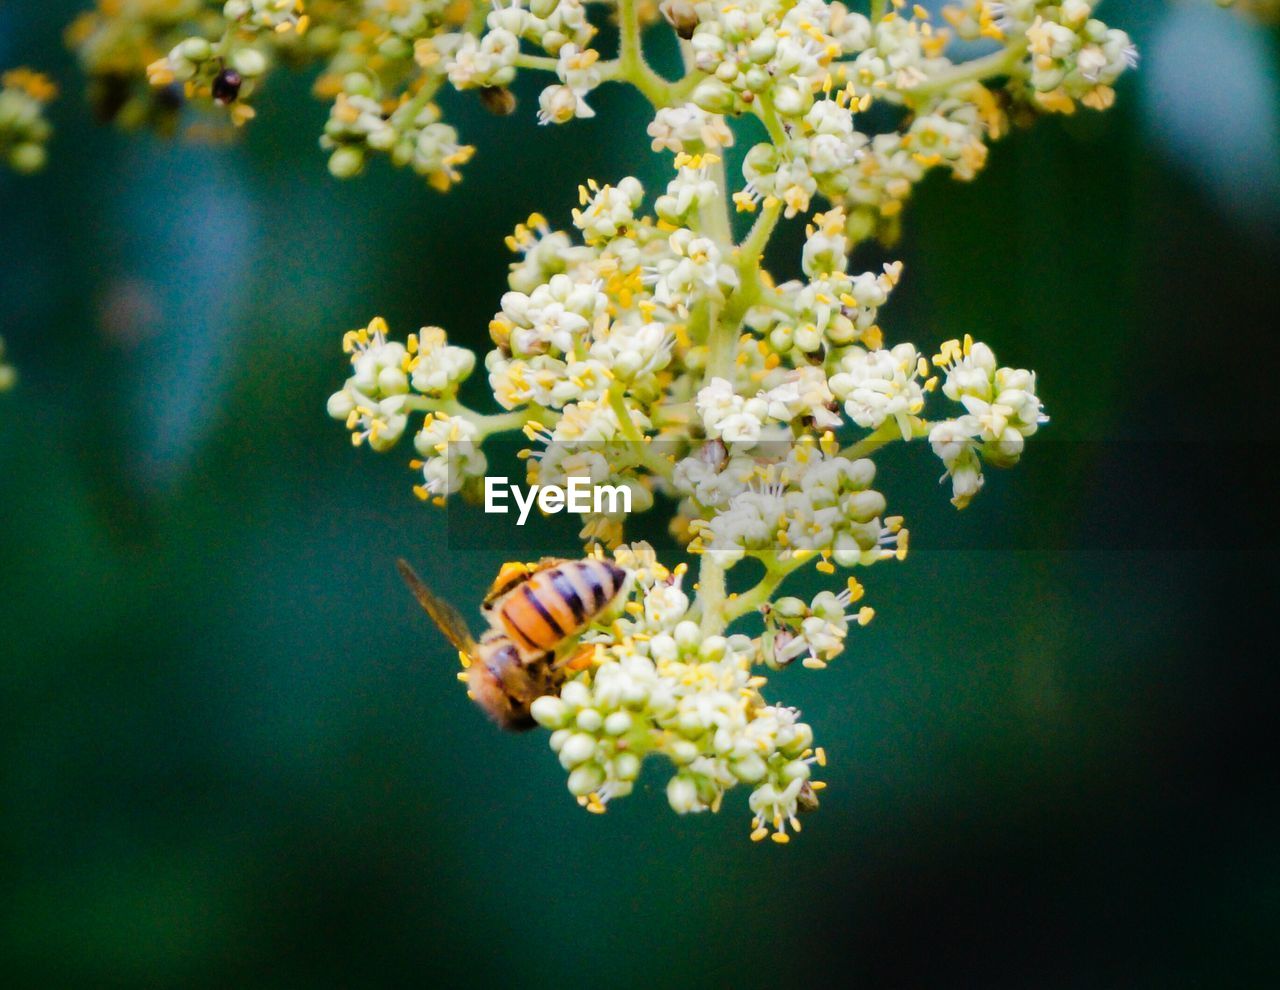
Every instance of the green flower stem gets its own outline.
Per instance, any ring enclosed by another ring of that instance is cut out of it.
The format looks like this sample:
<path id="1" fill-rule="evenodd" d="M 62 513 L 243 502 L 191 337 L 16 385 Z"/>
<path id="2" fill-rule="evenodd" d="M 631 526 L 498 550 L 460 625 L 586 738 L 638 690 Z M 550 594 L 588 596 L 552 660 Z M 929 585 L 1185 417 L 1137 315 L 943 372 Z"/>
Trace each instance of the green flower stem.
<path id="1" fill-rule="evenodd" d="M 723 620 L 726 626 L 741 617 L 757 609 L 770 600 L 777 589 L 789 575 L 815 557 L 808 555 L 794 555 L 784 561 L 779 561 L 775 555 L 762 559 L 766 567 L 766 574 L 757 584 L 747 591 L 726 600 L 722 609 Z"/>
<path id="2" fill-rule="evenodd" d="M 889 419 L 865 437 L 841 450 L 840 456 L 850 459 L 856 459 L 866 457 L 893 442 L 904 439 L 896 420 Z M 934 424 L 928 421 L 917 419 L 914 421 L 911 440 L 927 436 Z"/>
<path id="3" fill-rule="evenodd" d="M 653 450 L 648 439 L 635 424 L 625 401 L 625 384 L 616 381 L 607 392 L 608 401 L 619 422 L 620 432 L 624 439 L 635 445 L 637 461 L 652 473 L 669 480 L 674 472 L 674 465 L 672 461 Z"/>
<path id="4" fill-rule="evenodd" d="M 756 102 L 756 113 L 765 126 L 771 140 L 776 146 L 780 146 L 787 141 L 786 130 L 780 121 L 771 101 L 763 95 Z"/>
<path id="5" fill-rule="evenodd" d="M 700 559 L 697 597 L 694 606 L 700 617 L 700 630 L 704 636 L 716 635 L 722 632 L 726 625 L 722 612 L 725 599 L 725 569 L 710 553 L 704 553 Z"/>
<path id="6" fill-rule="evenodd" d="M 423 396 L 407 396 L 404 405 L 405 410 L 465 417 L 477 426 L 482 436 L 519 430 L 538 417 L 538 411 L 534 406 L 499 414 L 480 414 L 463 405 L 455 398 L 434 398 Z"/>
<path id="7" fill-rule="evenodd" d="M 656 108 L 670 105 L 672 97 L 672 85 L 654 72 L 644 59 L 641 42 L 639 21 L 636 0 L 618 0 L 618 15 L 620 27 L 620 49 L 617 78 L 631 82 Z"/>
<path id="8" fill-rule="evenodd" d="M 774 298 L 781 300 L 781 296 L 766 284 L 760 262 L 763 251 L 775 227 L 782 210 L 781 204 L 774 204 L 763 211 L 748 236 L 737 250 L 737 268 L 740 284 L 730 298 L 724 314 L 724 320 L 733 324 L 734 330 L 739 326 L 751 307 L 761 302 L 771 302 Z"/>
<path id="9" fill-rule="evenodd" d="M 710 168 L 711 177 L 715 183 L 719 192 L 717 200 L 707 211 L 707 222 L 708 232 L 723 244 L 732 246 L 733 241 L 725 165 L 722 156 L 716 156 L 720 159 Z"/>
<path id="10" fill-rule="evenodd" d="M 694 69 L 690 69 L 683 78 L 669 85 L 667 107 L 685 103 L 699 83 L 709 77 L 707 73 Z"/>
<path id="11" fill-rule="evenodd" d="M 712 315 L 710 302 L 703 301 L 696 304 L 690 315 L 687 330 L 692 341 L 697 344 L 706 344 L 710 334 L 711 319 Z"/>
<path id="12" fill-rule="evenodd" d="M 778 202 L 763 208 L 740 247 L 740 267 L 758 267 L 768 242 L 782 213 L 782 204 Z"/>
<path id="13" fill-rule="evenodd" d="M 765 287 L 761 295 L 760 303 L 793 319 L 798 319 L 798 313 L 796 309 L 786 298 L 783 294 L 773 288 Z"/>
<path id="14" fill-rule="evenodd" d="M 608 400 L 611 408 L 618 419 L 620 431 L 624 439 L 637 443 L 643 442 L 644 436 L 636 426 L 624 400 L 625 384 L 615 380 L 608 390 Z"/>
<path id="15" fill-rule="evenodd" d="M 523 68 L 554 73 L 558 70 L 558 58 L 521 53 L 516 56 L 514 64 L 519 68 Z M 617 62 L 601 62 L 598 67 L 604 72 L 606 77 L 611 78 L 617 73 Z"/>
<path id="16" fill-rule="evenodd" d="M 761 260 L 782 212 L 782 204 L 776 202 L 764 207 L 746 236 L 736 249 L 736 266 L 740 282 L 738 289 L 731 296 L 722 318 L 735 332 L 749 310 L 771 292 L 763 278 Z M 772 107 L 764 97 L 757 101 L 759 115 L 774 141 L 785 140 L 785 134 Z M 714 173 L 721 193 L 721 206 L 726 227 L 728 223 L 729 200 L 724 174 L 723 161 Z"/>
<path id="17" fill-rule="evenodd" d="M 654 424 L 659 427 L 672 426 L 687 427 L 694 410 L 693 402 L 672 402 L 661 404 L 655 408 L 652 417 Z"/>
<path id="18" fill-rule="evenodd" d="M 397 112 L 403 113 L 405 117 L 412 119 L 431 102 L 445 81 L 445 77 L 433 78 L 424 76 L 424 83 L 414 95 L 401 107 L 397 108 Z"/>
<path id="19" fill-rule="evenodd" d="M 933 74 L 926 80 L 909 90 L 911 97 L 928 96 L 947 91 L 960 84 L 967 82 L 978 82 L 995 77 L 1012 73 L 1026 55 L 1028 43 L 1024 40 L 985 56 L 958 64 L 948 69 Z"/>
<path id="20" fill-rule="evenodd" d="M 716 377 L 730 379 L 736 354 L 735 337 L 740 320 L 736 312 L 728 311 L 728 318 L 713 306 L 709 310 L 710 333 L 708 339 L 708 357 L 703 379 L 705 383 Z M 747 311 L 745 305 L 741 312 Z"/>
<path id="21" fill-rule="evenodd" d="M 487 4 L 476 3 L 473 7 L 467 19 L 465 29 L 468 33 L 479 35 L 485 31 L 487 18 L 492 8 Z"/>
<path id="22" fill-rule="evenodd" d="M 650 473 L 670 481 L 674 473 L 675 465 L 674 460 L 663 455 L 653 449 L 651 443 L 645 442 L 639 447 L 638 458 L 640 462 Z"/>
<path id="23" fill-rule="evenodd" d="M 223 59 L 229 58 L 232 53 L 232 42 L 234 39 L 234 28 L 229 24 L 221 36 L 218 41 L 213 44 L 213 51 L 216 56 Z"/>

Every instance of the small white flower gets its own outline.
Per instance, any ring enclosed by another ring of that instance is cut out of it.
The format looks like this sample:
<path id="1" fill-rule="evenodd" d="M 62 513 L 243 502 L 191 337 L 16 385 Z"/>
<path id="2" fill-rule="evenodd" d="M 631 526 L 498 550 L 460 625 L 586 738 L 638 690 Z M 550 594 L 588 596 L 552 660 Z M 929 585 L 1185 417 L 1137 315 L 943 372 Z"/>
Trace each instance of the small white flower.
<path id="1" fill-rule="evenodd" d="M 466 348 L 449 345 L 444 330 L 438 327 L 423 327 L 417 336 L 418 352 L 412 363 L 411 384 L 415 390 L 428 395 L 438 395 L 454 391 L 460 383 L 470 375 L 475 365 L 475 353 Z"/>
<path id="2" fill-rule="evenodd" d="M 859 426 L 874 429 L 891 419 L 896 422 L 904 439 L 910 439 L 913 432 L 912 420 L 920 413 L 924 404 L 923 391 L 918 379 L 924 371 L 923 360 L 912 344 L 900 344 L 889 350 L 868 351 L 855 346 L 841 359 L 839 372 L 830 378 L 830 387 L 835 396 L 844 401 L 846 412 Z"/>
<path id="3" fill-rule="evenodd" d="M 722 115 L 707 112 L 691 102 L 680 106 L 660 108 L 647 129 L 654 151 L 667 150 L 678 153 L 683 152 L 718 151 L 735 143 L 733 134 Z"/>

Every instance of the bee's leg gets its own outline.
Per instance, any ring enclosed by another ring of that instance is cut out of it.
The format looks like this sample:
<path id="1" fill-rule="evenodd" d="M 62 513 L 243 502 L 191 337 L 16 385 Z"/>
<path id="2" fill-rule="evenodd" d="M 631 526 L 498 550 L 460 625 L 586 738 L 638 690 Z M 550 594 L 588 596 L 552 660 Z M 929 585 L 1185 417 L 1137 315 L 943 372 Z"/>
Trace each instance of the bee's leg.
<path id="1" fill-rule="evenodd" d="M 577 649 L 570 653 L 556 664 L 557 669 L 567 674 L 577 673 L 590 667 L 594 659 L 597 649 L 597 644 L 582 644 Z"/>

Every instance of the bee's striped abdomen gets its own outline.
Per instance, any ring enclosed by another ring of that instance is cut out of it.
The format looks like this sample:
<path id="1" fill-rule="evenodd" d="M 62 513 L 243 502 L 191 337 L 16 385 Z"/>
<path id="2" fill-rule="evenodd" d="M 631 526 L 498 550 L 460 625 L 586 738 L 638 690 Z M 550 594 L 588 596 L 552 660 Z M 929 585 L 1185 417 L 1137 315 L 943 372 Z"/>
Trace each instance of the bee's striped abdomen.
<path id="1" fill-rule="evenodd" d="M 562 563 L 536 573 L 510 591 L 497 605 L 498 617 L 513 639 L 526 651 L 552 651 L 565 639 L 578 633 L 598 615 L 618 595 L 627 573 L 612 563 L 589 559 Z"/>
<path id="2" fill-rule="evenodd" d="M 616 596 L 621 589 L 626 577 L 626 572 L 612 563 L 594 559 L 579 560 L 564 566 L 568 569 L 590 590 L 593 603 L 589 610 L 593 615 L 604 609 Z"/>

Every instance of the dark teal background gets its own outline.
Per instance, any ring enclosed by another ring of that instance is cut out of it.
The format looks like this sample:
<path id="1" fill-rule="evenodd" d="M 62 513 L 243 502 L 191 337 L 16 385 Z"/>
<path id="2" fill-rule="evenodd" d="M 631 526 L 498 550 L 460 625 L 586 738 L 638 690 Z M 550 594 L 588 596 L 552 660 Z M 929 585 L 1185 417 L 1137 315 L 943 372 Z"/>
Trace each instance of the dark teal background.
<path id="1" fill-rule="evenodd" d="M 1004 363 L 1035 368 L 1053 421 L 1016 472 L 994 473 L 972 509 L 955 515 L 925 446 L 886 458 L 881 485 L 914 530 L 911 558 L 862 575 L 879 616 L 827 673 L 790 670 L 771 679 L 771 697 L 801 706 L 831 756 L 823 807 L 788 848 L 749 844 L 744 791 L 731 793 L 720 816 L 674 817 L 657 766 L 602 818 L 577 808 L 543 734 L 501 736 L 477 714 L 455 682 L 449 652 L 398 583 L 391 562 L 404 554 L 455 602 L 475 602 L 503 559 L 542 552 L 534 531 L 496 530 L 491 551 L 443 548 L 443 516 L 412 499 L 406 449 L 385 458 L 354 450 L 323 404 L 345 375 L 340 334 L 381 312 L 399 335 L 430 322 L 479 347 L 505 281 L 503 234 L 535 208 L 564 226 L 580 180 L 637 174 L 654 188 L 667 166 L 647 150 L 644 106 L 629 91 L 601 90 L 596 121 L 553 130 L 533 125 L 536 85 L 522 85 L 517 117 L 497 121 L 455 93 L 447 109 L 478 154 L 447 197 L 379 161 L 356 183 L 332 181 L 315 141 L 326 115 L 301 78 L 273 78 L 241 145 L 199 148 L 94 125 L 58 33 L 80 3 L 11 1 L 0 7 L 0 63 L 40 65 L 64 82 L 49 169 L 35 179 L 0 174 L 0 328 L 22 380 L 0 400 L 0 972 L 25 985 L 374 985 L 401 981 L 562 986 L 790 985 L 850 977 L 866 985 L 1143 986 L 1257 984 L 1274 975 L 1280 864 L 1274 809 L 1274 515 L 1277 211 L 1274 143 L 1257 163 L 1230 141 L 1274 139 L 1276 34 L 1206 6 L 1192 13 L 1263 54 L 1263 76 L 1216 50 L 1228 104 L 1142 87 L 1199 78 L 1177 45 L 1157 45 L 1177 6 L 1108 3 L 1103 16 L 1134 33 L 1148 57 L 1110 115 L 1046 121 L 997 145 L 989 169 L 971 186 L 934 176 L 911 203 L 901 245 L 859 253 L 862 266 L 902 256 L 907 276 L 883 316 L 888 336 L 928 347 L 968 331 L 991 343 Z M 779 277 L 793 275 L 803 230 L 791 223 L 769 254 Z"/>

